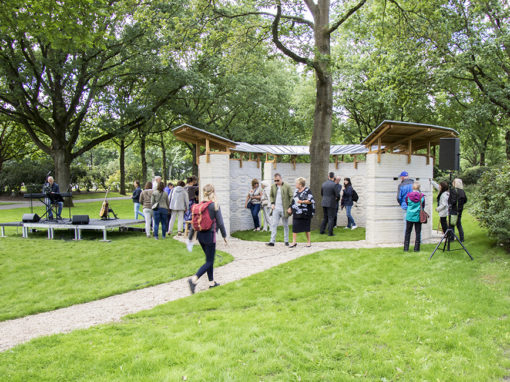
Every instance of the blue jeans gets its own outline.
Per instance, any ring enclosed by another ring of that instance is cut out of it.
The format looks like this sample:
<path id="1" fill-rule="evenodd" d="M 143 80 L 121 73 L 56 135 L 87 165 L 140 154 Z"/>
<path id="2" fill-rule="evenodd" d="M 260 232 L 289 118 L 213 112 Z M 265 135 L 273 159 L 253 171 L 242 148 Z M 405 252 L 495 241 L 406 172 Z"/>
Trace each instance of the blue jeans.
<path id="1" fill-rule="evenodd" d="M 347 227 L 350 228 L 356 225 L 354 220 L 351 214 L 352 206 L 345 206 L 346 212 L 347 217 L 348 221 Z"/>
<path id="2" fill-rule="evenodd" d="M 56 202 L 52 204 L 54 205 L 57 205 L 57 218 L 61 218 L 61 214 L 63 207 L 63 202 Z M 48 207 L 47 206 L 48 218 L 52 219 L 53 217 L 53 215 L 52 208 Z M 47 204 L 51 204 L 51 203 L 50 199 L 46 199 L 46 202 Z"/>
<path id="3" fill-rule="evenodd" d="M 254 204 L 252 203 L 250 208 L 252 216 L 254 223 L 255 228 L 260 228 L 259 214 L 261 206 L 261 204 Z"/>
<path id="4" fill-rule="evenodd" d="M 135 202 L 134 205 L 134 219 L 136 220 L 138 219 L 138 215 L 141 215 L 143 220 L 145 218 L 143 213 L 140 210 L 140 208 L 141 204 Z"/>
<path id="5" fill-rule="evenodd" d="M 164 238 L 166 237 L 167 227 L 167 221 L 168 209 L 164 208 L 157 208 L 159 209 L 153 211 L 154 215 L 154 237 L 157 238 L 158 236 L 159 225 L 161 222 L 162 230 L 162 237 Z"/>

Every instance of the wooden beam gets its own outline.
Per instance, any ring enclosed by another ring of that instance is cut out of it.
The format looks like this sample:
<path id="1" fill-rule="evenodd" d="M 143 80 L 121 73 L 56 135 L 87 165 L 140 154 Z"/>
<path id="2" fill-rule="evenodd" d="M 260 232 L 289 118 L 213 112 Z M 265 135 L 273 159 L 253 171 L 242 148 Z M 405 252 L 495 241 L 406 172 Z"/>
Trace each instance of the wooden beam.
<path id="1" fill-rule="evenodd" d="M 243 166 L 243 155 L 244 154 L 240 153 L 239 164 L 241 169 Z"/>
<path id="2" fill-rule="evenodd" d="M 291 157 L 291 162 L 293 166 L 293 169 L 295 172 L 296 168 L 296 158 L 298 158 L 294 155 L 292 156 Z"/>
<path id="3" fill-rule="evenodd" d="M 210 143 L 208 138 L 206 138 L 205 153 L 206 151 L 206 163 L 210 163 Z"/>
<path id="4" fill-rule="evenodd" d="M 196 144 L 196 164 L 199 165 L 200 163 L 199 159 L 200 157 L 200 146 L 198 142 Z"/>
<path id="5" fill-rule="evenodd" d="M 338 170 L 339 168 L 339 166 L 338 155 L 336 155 L 334 156 L 335 160 L 335 169 Z"/>
<path id="6" fill-rule="evenodd" d="M 355 154 L 353 155 L 354 161 L 354 168 L 357 169 L 358 167 L 357 155 Z"/>
<path id="7" fill-rule="evenodd" d="M 259 152 L 256 156 L 257 164 L 257 168 L 260 168 L 261 156 L 261 155 Z"/>
<path id="8" fill-rule="evenodd" d="M 425 130 L 421 130 L 413 134 L 398 141 L 386 145 L 385 149 L 388 150 L 392 149 L 400 145 L 404 144 L 410 140 L 414 139 L 420 136 L 431 132 L 431 128 Z"/>
<path id="9" fill-rule="evenodd" d="M 381 137 L 379 137 L 378 140 L 378 148 L 377 153 L 378 157 L 377 162 L 380 163 L 381 161 Z"/>
<path id="10" fill-rule="evenodd" d="M 412 139 L 409 139 L 408 142 L 408 164 L 412 163 L 411 162 L 412 148 Z"/>
<path id="11" fill-rule="evenodd" d="M 430 163 L 431 146 L 430 140 L 429 142 L 428 140 L 427 149 L 427 157 L 426 164 L 429 165 Z"/>
<path id="12" fill-rule="evenodd" d="M 277 167 L 277 162 L 278 156 L 276 155 L 274 155 L 273 164 L 273 168 L 276 169 Z"/>
<path id="13" fill-rule="evenodd" d="M 390 123 L 383 128 L 369 141 L 364 145 L 367 147 L 372 146 L 373 142 L 374 142 L 382 137 L 386 131 L 390 129 L 392 126 Z"/>

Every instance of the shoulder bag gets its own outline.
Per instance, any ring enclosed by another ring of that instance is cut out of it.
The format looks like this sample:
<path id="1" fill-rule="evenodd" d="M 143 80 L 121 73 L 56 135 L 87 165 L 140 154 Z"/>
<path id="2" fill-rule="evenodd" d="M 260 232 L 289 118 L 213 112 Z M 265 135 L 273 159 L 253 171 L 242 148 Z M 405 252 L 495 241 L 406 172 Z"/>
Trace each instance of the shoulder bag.
<path id="1" fill-rule="evenodd" d="M 423 196 L 423 194 L 421 194 L 420 197 L 420 223 L 425 224 L 427 223 L 429 216 L 429 214 L 424 210 L 423 209 L 423 204 L 421 200 Z"/>

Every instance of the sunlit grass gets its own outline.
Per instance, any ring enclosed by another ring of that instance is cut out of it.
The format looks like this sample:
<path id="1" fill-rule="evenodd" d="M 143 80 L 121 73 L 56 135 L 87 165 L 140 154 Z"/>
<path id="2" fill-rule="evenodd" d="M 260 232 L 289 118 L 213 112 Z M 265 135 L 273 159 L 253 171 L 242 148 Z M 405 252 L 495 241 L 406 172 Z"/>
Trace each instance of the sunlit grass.
<path id="1" fill-rule="evenodd" d="M 322 380 L 333 381 L 360 380 L 381 381 L 498 381 L 509 375 L 510 256 L 494 245 L 467 214 L 465 220 L 467 243 L 476 260 L 471 262 L 463 252 L 440 253 L 429 262 L 428 257 L 434 246 L 425 244 L 421 253 L 403 253 L 401 249 L 330 250 L 310 255 L 234 283 L 130 316 L 121 322 L 63 335 L 41 338 L 0 354 L 0 374 L 9 381 L 46 380 L 119 381 L 262 381 Z"/>

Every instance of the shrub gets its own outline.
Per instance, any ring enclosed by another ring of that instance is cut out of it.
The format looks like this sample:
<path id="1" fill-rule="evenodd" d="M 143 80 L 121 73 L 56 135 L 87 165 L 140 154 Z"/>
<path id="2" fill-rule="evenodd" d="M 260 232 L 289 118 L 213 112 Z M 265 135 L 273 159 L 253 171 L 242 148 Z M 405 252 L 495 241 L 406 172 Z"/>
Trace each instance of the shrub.
<path id="1" fill-rule="evenodd" d="M 510 250 L 510 200 L 508 192 L 510 189 L 510 162 L 499 168 L 493 168 L 486 171 L 481 177 L 478 183 L 478 188 L 474 195 L 475 204 L 474 202 L 473 212 L 482 225 L 488 229 L 489 235 L 493 237 L 508 250 Z"/>
<path id="2" fill-rule="evenodd" d="M 483 166 L 475 166 L 466 169 L 462 171 L 459 177 L 462 179 L 464 184 L 467 185 L 472 185 L 477 184 L 482 175 L 490 169 L 489 167 Z"/>

